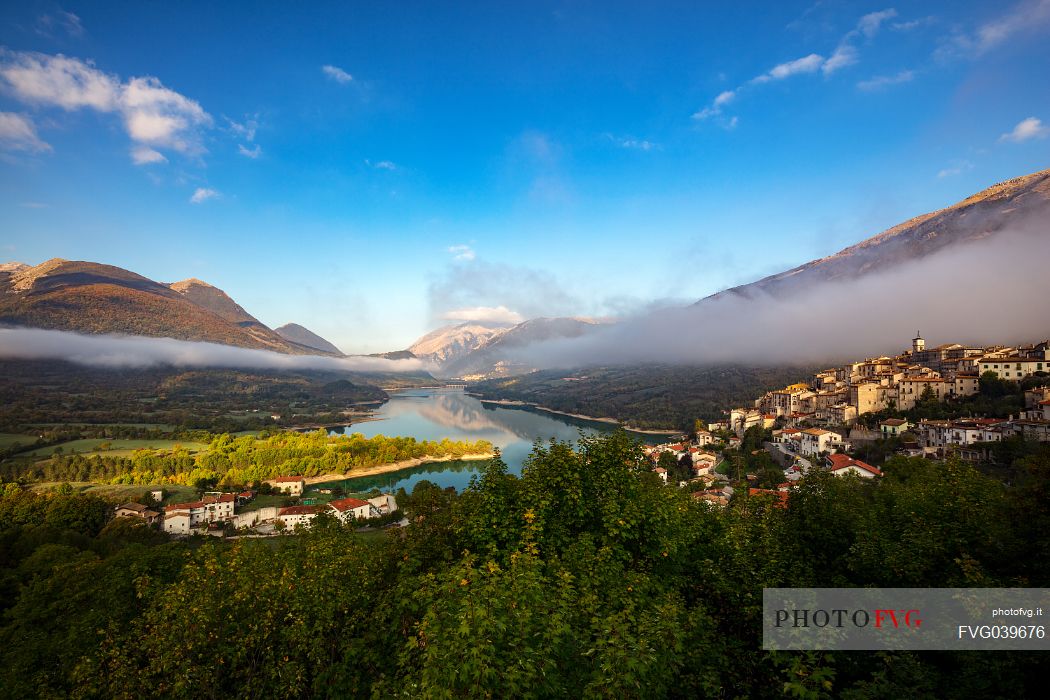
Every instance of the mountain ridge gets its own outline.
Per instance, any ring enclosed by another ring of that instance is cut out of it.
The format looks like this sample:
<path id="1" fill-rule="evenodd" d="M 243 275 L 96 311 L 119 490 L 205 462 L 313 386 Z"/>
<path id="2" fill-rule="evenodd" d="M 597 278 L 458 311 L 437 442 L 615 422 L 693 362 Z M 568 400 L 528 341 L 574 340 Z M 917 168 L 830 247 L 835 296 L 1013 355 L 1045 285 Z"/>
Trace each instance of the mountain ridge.
<path id="1" fill-rule="evenodd" d="M 219 343 L 239 347 L 268 350 L 289 354 L 330 354 L 287 340 L 249 314 L 220 289 L 194 278 L 166 285 L 125 269 L 101 263 L 53 258 L 34 266 L 10 261 L 0 266 L 0 324 L 72 331 L 91 334 L 116 333 Z"/>
<path id="2" fill-rule="evenodd" d="M 841 279 L 849 275 L 864 275 L 890 265 L 928 256 L 948 246 L 982 239 L 1000 232 L 1021 218 L 1035 214 L 1037 209 L 1050 207 L 1050 168 L 999 182 L 952 205 L 914 217 L 832 254 L 755 281 L 723 290 L 699 300 L 698 304 L 732 295 L 751 298 L 758 292 L 774 295 L 788 293 L 807 284 Z"/>

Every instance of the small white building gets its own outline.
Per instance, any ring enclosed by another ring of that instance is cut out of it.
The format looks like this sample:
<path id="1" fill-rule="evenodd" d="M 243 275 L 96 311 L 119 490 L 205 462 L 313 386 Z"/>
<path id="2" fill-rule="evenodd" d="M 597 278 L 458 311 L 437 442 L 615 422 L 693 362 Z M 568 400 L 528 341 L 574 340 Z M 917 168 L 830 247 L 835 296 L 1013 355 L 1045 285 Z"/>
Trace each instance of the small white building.
<path id="1" fill-rule="evenodd" d="M 286 529 L 294 529 L 298 527 L 306 527 L 310 525 L 315 517 L 323 509 L 321 506 L 301 505 L 287 507 L 280 509 L 277 514 L 277 520 L 284 523 Z"/>
<path id="2" fill-rule="evenodd" d="M 188 525 L 184 534 L 203 523 L 207 523 L 232 519 L 234 515 L 235 495 L 217 492 L 205 494 L 203 499 L 199 501 L 175 504 L 171 504 L 165 507 L 165 531 L 169 531 L 168 520 L 170 515 L 186 513 L 189 517 Z M 170 527 L 182 528 L 181 523 Z"/>
<path id="3" fill-rule="evenodd" d="M 164 532 L 176 535 L 188 535 L 191 531 L 191 516 L 190 512 L 186 510 L 180 511 L 166 511 L 164 516 L 163 527 Z"/>
<path id="4" fill-rule="evenodd" d="M 288 476 L 284 477 L 279 477 L 265 482 L 275 489 L 288 494 L 294 497 L 301 496 L 305 489 L 305 482 L 302 476 Z"/>
<path id="5" fill-rule="evenodd" d="M 806 455 L 815 455 L 843 447 L 843 438 L 840 434 L 830 431 L 817 428 L 809 428 L 801 431 L 799 443 L 799 452 Z"/>
<path id="6" fill-rule="evenodd" d="M 840 454 L 831 454 L 826 459 L 826 465 L 831 473 L 836 476 L 845 476 L 851 474 L 857 475 L 862 478 L 873 478 L 882 476 L 882 472 L 877 468 L 862 461 L 854 459 L 846 455 Z"/>
<path id="7" fill-rule="evenodd" d="M 398 505 L 393 495 L 386 493 L 366 500 L 373 506 L 380 515 L 385 515 L 398 510 Z"/>

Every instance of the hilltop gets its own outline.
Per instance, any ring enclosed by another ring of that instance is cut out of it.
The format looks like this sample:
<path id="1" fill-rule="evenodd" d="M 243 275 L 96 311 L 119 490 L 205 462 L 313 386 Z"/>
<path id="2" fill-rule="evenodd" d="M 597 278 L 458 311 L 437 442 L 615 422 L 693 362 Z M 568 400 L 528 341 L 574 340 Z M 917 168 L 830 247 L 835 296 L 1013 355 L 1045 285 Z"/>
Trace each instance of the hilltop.
<path id="1" fill-rule="evenodd" d="M 115 266 L 85 261 L 72 261 L 55 258 L 35 266 L 14 262 L 0 266 L 0 324 L 81 332 L 90 334 L 117 333 L 207 342 L 293 354 L 341 354 L 286 338 L 258 321 L 220 289 L 197 279 L 165 284 Z"/>

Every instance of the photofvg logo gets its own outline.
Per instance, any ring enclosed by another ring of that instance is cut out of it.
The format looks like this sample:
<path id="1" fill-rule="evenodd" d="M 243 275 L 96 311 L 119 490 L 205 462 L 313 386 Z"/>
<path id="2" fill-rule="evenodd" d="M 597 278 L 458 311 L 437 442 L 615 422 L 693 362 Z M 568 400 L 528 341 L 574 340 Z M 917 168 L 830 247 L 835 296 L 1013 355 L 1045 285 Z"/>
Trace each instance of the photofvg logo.
<path id="1" fill-rule="evenodd" d="M 808 627 L 812 626 L 820 628 L 831 626 L 839 628 L 849 625 L 860 628 L 871 626 L 882 629 L 884 624 L 893 628 L 908 627 L 920 627 L 922 623 L 919 609 L 876 609 L 872 611 L 861 609 L 821 609 L 780 609 L 775 611 L 776 626 Z"/>
<path id="2" fill-rule="evenodd" d="M 763 649 L 830 649 L 853 650 L 904 649 L 927 650 L 969 649 L 980 650 L 1027 650 L 1050 649 L 1043 618 L 1044 610 L 1050 610 L 1050 589 L 763 589 Z"/>

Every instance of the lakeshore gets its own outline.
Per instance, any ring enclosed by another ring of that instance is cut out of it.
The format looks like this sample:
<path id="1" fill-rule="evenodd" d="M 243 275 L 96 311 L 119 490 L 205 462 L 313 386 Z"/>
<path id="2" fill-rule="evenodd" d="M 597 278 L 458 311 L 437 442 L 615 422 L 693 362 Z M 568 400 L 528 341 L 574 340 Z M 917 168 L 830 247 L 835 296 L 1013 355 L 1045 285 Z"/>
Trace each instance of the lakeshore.
<path id="1" fill-rule="evenodd" d="M 482 403 L 508 407 L 529 408 L 553 414 L 560 415 L 577 419 L 619 426 L 622 422 L 614 418 L 589 416 L 587 415 L 560 411 L 529 402 L 504 399 L 486 399 L 473 394 L 469 394 Z M 670 429 L 644 429 L 632 427 L 624 422 L 624 430 L 635 433 L 653 435 L 679 435 L 683 431 Z"/>
<path id="2" fill-rule="evenodd" d="M 328 474 L 311 477 L 304 477 L 304 482 L 307 486 L 322 483 L 364 477 L 394 472 L 427 464 L 440 463 L 456 461 L 483 461 L 496 457 L 494 452 L 461 455 L 457 457 L 453 456 L 434 457 L 428 456 L 368 467 L 343 474 Z"/>

